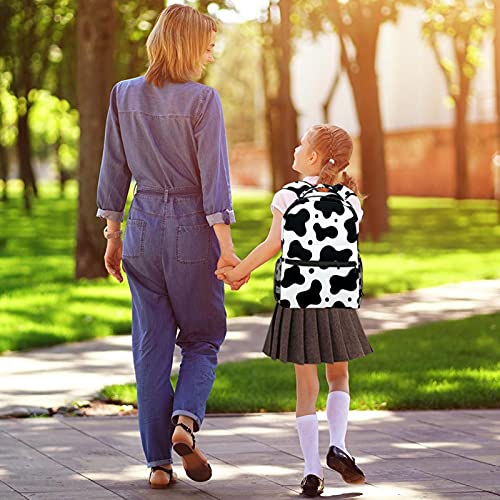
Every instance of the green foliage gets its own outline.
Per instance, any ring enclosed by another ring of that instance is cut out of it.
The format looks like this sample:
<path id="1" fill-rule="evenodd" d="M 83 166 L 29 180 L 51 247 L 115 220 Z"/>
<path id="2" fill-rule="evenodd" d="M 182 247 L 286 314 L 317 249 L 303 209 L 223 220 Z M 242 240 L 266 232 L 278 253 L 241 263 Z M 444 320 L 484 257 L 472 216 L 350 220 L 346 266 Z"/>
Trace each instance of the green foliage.
<path id="1" fill-rule="evenodd" d="M 463 320 L 438 322 L 403 330 L 392 331 L 371 336 L 370 341 L 375 353 L 349 363 L 350 371 L 351 408 L 363 410 L 400 410 L 423 409 L 478 408 L 500 408 L 500 379 L 497 374 L 500 367 L 500 314 L 473 317 Z M 293 365 L 266 359 L 224 364 L 217 367 L 217 376 L 206 410 L 214 413 L 235 412 L 295 411 L 295 378 Z M 101 398 L 127 404 L 138 404 L 135 384 L 106 386 L 101 391 Z M 316 406 L 320 409 L 325 409 L 328 390 L 323 373 L 320 368 L 321 392 Z"/>
<path id="2" fill-rule="evenodd" d="M 117 53 L 117 75 L 116 80 L 120 80 L 135 77 L 145 72 L 147 65 L 147 54 L 145 45 L 148 36 L 158 16 L 165 4 L 165 0 L 148 0 L 144 1 L 132 0 L 128 0 L 117 3 L 119 11 L 119 25 L 117 43 L 118 48 Z"/>
<path id="3" fill-rule="evenodd" d="M 0 60 L 0 145 L 7 147 L 14 145 L 17 135 L 17 98 L 11 93 L 9 89 L 12 76 L 9 72 L 3 72 L 2 63 Z"/>
<path id="4" fill-rule="evenodd" d="M 55 72 L 57 67 L 65 57 L 70 58 L 72 54 L 65 53 L 61 45 L 65 31 L 74 21 L 74 0 L 13 0 L 3 3 L 2 10 L 4 25 L 3 41 L 0 45 L 0 57 L 4 62 L 4 70 L 13 74 L 12 89 L 17 96 L 25 96 L 33 88 L 50 88 L 49 83 L 55 91 Z"/>
<path id="5" fill-rule="evenodd" d="M 399 10 L 403 5 L 416 5 L 416 0 L 336 0 L 295 0 L 296 9 L 295 18 L 295 24 L 303 26 L 314 34 L 322 33 L 326 30 L 333 29 L 341 35 L 348 34 L 358 47 L 367 31 L 377 30 L 382 23 L 397 21 Z"/>
<path id="6" fill-rule="evenodd" d="M 79 130 L 78 121 L 78 113 L 75 109 L 71 109 L 69 102 L 51 95 L 47 90 L 34 90 L 29 93 L 29 98 L 32 102 L 29 115 L 29 125 L 33 140 L 33 151 L 41 158 L 46 157 L 56 148 L 57 164 L 67 171 L 75 171 L 77 166 Z"/>
<path id="7" fill-rule="evenodd" d="M 464 90 L 464 78 L 468 81 L 473 79 L 482 63 L 481 47 L 486 33 L 493 23 L 493 5 L 488 0 L 477 0 L 471 3 L 464 0 L 459 0 L 452 2 L 441 0 L 429 2 L 425 14 L 422 27 L 422 34 L 433 50 L 446 79 L 450 97 L 455 101 Z M 441 54 L 440 39 L 447 39 L 451 48 L 452 59 Z"/>

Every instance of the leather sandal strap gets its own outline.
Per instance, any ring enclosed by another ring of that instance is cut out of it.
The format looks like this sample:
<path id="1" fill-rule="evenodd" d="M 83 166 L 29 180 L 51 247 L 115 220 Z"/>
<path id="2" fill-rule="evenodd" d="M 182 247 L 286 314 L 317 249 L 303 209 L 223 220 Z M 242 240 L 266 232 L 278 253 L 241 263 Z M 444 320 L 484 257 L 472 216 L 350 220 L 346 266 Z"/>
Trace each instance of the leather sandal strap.
<path id="1" fill-rule="evenodd" d="M 176 427 L 179 426 L 184 430 L 190 434 L 193 442 L 192 447 L 193 451 L 195 449 L 196 441 L 194 433 L 189 427 L 182 423 L 178 423 L 174 426 Z"/>
<path id="2" fill-rule="evenodd" d="M 153 466 L 152 468 L 151 466 L 150 477 L 151 478 L 152 473 L 158 470 L 160 470 L 168 474 L 170 479 L 171 480 L 173 476 L 173 469 L 167 469 L 161 466 Z"/>

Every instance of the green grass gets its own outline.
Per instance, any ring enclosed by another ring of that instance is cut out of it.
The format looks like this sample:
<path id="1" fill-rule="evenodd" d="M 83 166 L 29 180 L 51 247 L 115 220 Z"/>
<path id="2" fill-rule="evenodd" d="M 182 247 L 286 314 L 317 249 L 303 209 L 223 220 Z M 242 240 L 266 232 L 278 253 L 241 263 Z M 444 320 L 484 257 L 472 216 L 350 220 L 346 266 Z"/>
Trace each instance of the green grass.
<path id="1" fill-rule="evenodd" d="M 41 199 L 35 200 L 32 217 L 28 217 L 23 210 L 20 185 L 17 181 L 8 184 L 13 199 L 0 205 L 0 352 L 130 332 L 130 296 L 126 284 L 120 285 L 110 279 L 73 281 L 76 214 L 76 184 L 69 184 L 67 199 L 59 198 L 56 184 L 40 184 Z M 491 200 L 472 200 L 457 202 L 448 199 L 395 197 L 390 199 L 392 232 L 380 243 L 363 242 L 361 246 L 365 271 L 365 292 L 368 297 L 453 282 L 500 277 L 500 245 L 500 226 L 496 225 L 496 203 Z M 237 252 L 242 258 L 266 236 L 271 218 L 269 207 L 271 193 L 235 190 L 234 204 L 238 222 L 232 230 Z M 274 262 L 270 262 L 254 272 L 249 283 L 238 292 L 227 291 L 226 304 L 229 317 L 269 311 L 273 309 L 272 280 Z"/>
<path id="2" fill-rule="evenodd" d="M 350 362 L 351 409 L 372 410 L 446 409 L 455 408 L 500 408 L 500 314 L 478 316 L 462 320 L 437 322 L 404 330 L 391 331 L 369 337 L 375 352 L 366 357 Z M 295 382 L 293 365 L 271 360 L 267 358 L 220 365 L 217 369 L 217 377 L 207 405 L 207 411 L 214 413 L 280 411 L 295 411 Z M 128 404 L 137 404 L 135 385 L 128 384 L 121 386 L 109 386 L 100 391 L 103 398 Z M 325 409 L 326 404 L 327 386 L 320 366 L 321 391 L 317 408 Z"/>

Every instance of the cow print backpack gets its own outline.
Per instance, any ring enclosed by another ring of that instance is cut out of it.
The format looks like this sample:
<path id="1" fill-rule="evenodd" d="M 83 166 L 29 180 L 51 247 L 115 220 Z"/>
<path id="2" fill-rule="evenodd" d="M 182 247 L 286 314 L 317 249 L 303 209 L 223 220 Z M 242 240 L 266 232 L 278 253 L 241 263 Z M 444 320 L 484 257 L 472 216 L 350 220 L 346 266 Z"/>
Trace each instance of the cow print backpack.
<path id="1" fill-rule="evenodd" d="M 282 255 L 277 261 L 275 270 L 274 291 L 276 300 L 281 306 L 289 308 L 359 308 L 362 294 L 362 264 L 358 249 L 359 221 L 356 213 L 349 201 L 350 196 L 356 196 L 354 192 L 341 184 L 335 186 L 324 184 L 314 186 L 304 181 L 289 183 L 283 188 L 295 192 L 298 197 L 288 208 L 283 215 L 282 238 Z M 318 191 L 325 187 L 328 191 Z"/>

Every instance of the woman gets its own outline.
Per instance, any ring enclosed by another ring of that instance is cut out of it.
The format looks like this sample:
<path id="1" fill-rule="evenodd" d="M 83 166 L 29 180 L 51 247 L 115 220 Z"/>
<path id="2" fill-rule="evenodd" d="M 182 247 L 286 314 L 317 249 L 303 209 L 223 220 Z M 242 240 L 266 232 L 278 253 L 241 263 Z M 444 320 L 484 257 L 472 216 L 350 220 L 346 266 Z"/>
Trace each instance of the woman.
<path id="1" fill-rule="evenodd" d="M 211 476 L 210 464 L 196 446 L 194 434 L 202 424 L 207 400 L 213 384 L 218 351 L 227 332 L 223 284 L 213 275 L 216 268 L 240 262 L 234 252 L 229 225 L 235 222 L 231 199 L 226 140 L 221 104 L 216 90 L 193 81 L 200 77 L 206 64 L 214 62 L 212 53 L 217 28 L 214 20 L 189 7 L 175 4 L 162 11 L 147 41 L 149 66 L 145 76 L 123 81 L 115 85 L 111 93 L 98 191 L 98 217 L 107 218 L 105 264 L 109 273 L 122 283 L 120 264 L 122 258 L 132 296 L 132 344 L 137 385 L 140 435 L 148 466 L 151 470 L 149 481 L 152 488 L 165 488 L 177 479 L 172 470 L 172 447 L 181 456 L 187 475 L 195 481 L 207 481 Z M 120 225 L 132 176 L 136 182 L 136 192 L 130 209 L 122 252 Z M 169 382 L 175 343 L 181 348 L 182 360 L 175 392 Z M 236 289 L 247 281 L 247 277 L 235 285 Z"/>

